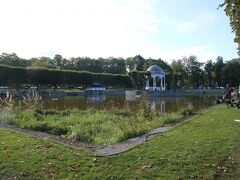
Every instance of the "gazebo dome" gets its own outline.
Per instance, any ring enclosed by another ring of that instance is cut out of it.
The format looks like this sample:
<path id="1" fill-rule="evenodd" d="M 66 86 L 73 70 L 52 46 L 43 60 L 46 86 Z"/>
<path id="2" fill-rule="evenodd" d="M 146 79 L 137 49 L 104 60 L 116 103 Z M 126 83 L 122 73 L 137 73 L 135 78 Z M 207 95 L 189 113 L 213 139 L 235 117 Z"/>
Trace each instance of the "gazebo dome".
<path id="1" fill-rule="evenodd" d="M 160 67 L 156 65 L 154 65 L 150 66 L 147 70 L 148 71 L 152 74 L 151 75 L 157 74 L 161 74 L 165 73 L 163 69 Z"/>

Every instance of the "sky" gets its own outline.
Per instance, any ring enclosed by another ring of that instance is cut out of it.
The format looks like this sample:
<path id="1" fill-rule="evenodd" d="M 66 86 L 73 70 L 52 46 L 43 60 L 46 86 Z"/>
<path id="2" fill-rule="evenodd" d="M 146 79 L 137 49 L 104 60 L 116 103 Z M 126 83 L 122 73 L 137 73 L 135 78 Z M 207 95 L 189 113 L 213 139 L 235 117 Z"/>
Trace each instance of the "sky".
<path id="1" fill-rule="evenodd" d="M 179 59 L 185 56 L 195 55 L 200 62 L 205 62 L 210 59 L 215 60 L 217 56 L 221 56 L 226 60 L 238 57 L 236 49 L 238 45 L 234 43 L 234 35 L 231 31 L 228 17 L 225 16 L 223 9 L 217 9 L 219 4 L 224 0 L 134 0 L 0 0 L 0 53 L 17 53 L 18 57 L 27 58 L 45 56 L 54 57 L 55 53 L 67 58 L 74 57 L 89 57 L 93 58 L 104 57 L 132 57 L 139 54 L 145 58 L 152 58 L 156 59 L 160 58 L 170 63 L 174 59 Z"/>

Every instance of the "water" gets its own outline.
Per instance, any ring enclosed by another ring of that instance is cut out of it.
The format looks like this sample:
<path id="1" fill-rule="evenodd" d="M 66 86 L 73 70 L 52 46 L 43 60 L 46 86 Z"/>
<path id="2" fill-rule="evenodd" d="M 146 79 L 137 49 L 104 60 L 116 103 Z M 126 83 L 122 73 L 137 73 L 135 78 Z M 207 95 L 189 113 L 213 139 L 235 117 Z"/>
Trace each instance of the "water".
<path id="1" fill-rule="evenodd" d="M 109 109 L 114 108 L 121 109 L 126 106 L 133 112 L 138 109 L 138 105 L 142 102 L 150 104 L 152 110 L 160 112 L 175 112 L 183 108 L 187 108 L 188 107 L 193 108 L 194 111 L 198 111 L 204 109 L 206 109 L 215 104 L 216 96 L 209 96 L 205 95 L 197 96 L 173 97 L 143 97 L 139 96 L 131 92 L 124 95 L 99 95 L 77 96 L 68 96 L 58 97 L 57 99 L 47 98 L 44 99 L 43 108 L 46 109 L 52 109 L 63 110 L 76 108 L 78 109 L 85 110 L 90 108 L 95 109 Z"/>

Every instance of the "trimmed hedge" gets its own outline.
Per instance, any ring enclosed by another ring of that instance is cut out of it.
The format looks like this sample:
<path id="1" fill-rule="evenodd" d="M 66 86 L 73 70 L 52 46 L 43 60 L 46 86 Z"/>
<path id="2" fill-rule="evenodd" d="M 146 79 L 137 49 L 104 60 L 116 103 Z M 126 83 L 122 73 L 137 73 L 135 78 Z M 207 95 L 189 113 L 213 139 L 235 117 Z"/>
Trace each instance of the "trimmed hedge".
<path id="1" fill-rule="evenodd" d="M 0 85 L 6 85 L 10 86 L 12 85 L 17 86 L 23 84 L 47 85 L 84 85 L 88 85 L 94 82 L 99 82 L 105 85 L 131 88 L 133 85 L 132 81 L 130 77 L 126 75 L 113 74 L 105 73 L 94 73 L 83 71 L 61 70 L 55 70 L 43 68 L 29 68 L 13 67 L 4 65 L 0 65 Z"/>

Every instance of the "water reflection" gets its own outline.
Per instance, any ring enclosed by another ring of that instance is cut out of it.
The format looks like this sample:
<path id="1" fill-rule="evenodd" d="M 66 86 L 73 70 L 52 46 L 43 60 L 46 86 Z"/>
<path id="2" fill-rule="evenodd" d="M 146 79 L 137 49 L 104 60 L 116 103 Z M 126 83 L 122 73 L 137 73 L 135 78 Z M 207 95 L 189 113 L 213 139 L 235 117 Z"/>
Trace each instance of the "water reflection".
<path id="1" fill-rule="evenodd" d="M 138 92 L 132 91 L 127 93 L 124 95 L 99 95 L 77 96 L 67 96 L 59 97 L 54 101 L 50 98 L 45 98 L 44 101 L 43 108 L 48 109 L 56 109 L 60 110 L 69 109 L 75 108 L 84 110 L 89 108 L 98 109 L 107 109 L 116 108 L 121 109 L 128 106 L 132 112 L 137 111 L 140 103 L 142 102 L 151 104 L 151 109 L 155 111 L 163 113 L 166 112 L 174 112 L 178 111 L 183 108 L 192 107 L 195 111 L 208 108 L 215 103 L 216 96 L 206 96 L 208 95 L 201 96 L 197 96 L 175 97 L 150 97 L 144 96 L 139 97 Z"/>
<path id="2" fill-rule="evenodd" d="M 99 103 L 107 101 L 106 100 L 106 95 L 104 94 L 94 94 L 92 95 L 87 95 L 87 99 L 88 103 Z"/>

